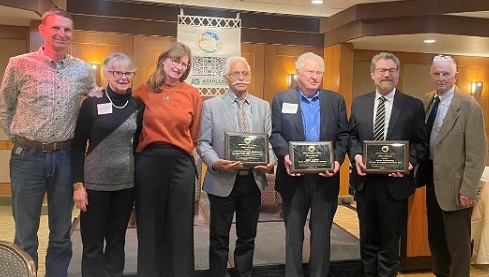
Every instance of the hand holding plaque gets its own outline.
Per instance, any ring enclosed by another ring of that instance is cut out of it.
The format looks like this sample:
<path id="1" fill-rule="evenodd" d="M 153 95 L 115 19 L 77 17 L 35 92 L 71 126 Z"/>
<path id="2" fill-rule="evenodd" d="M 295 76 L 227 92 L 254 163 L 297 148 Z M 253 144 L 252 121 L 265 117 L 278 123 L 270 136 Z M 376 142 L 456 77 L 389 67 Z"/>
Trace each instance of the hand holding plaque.
<path id="1" fill-rule="evenodd" d="M 333 170 L 334 168 L 333 146 L 332 142 L 326 141 L 317 142 L 297 141 L 289 141 L 289 157 L 292 162 L 291 173 L 299 173 L 304 174 L 319 173 Z"/>
<path id="2" fill-rule="evenodd" d="M 404 174 L 409 173 L 408 167 L 409 165 L 409 141 L 364 141 L 363 150 L 363 162 L 366 168 L 366 173 L 371 174 L 388 174 L 398 172 Z"/>
<path id="3" fill-rule="evenodd" d="M 241 161 L 245 167 L 260 165 L 267 165 L 269 160 L 268 153 L 268 137 L 266 133 L 236 133 L 226 132 L 225 137 L 225 159 L 232 161 Z"/>

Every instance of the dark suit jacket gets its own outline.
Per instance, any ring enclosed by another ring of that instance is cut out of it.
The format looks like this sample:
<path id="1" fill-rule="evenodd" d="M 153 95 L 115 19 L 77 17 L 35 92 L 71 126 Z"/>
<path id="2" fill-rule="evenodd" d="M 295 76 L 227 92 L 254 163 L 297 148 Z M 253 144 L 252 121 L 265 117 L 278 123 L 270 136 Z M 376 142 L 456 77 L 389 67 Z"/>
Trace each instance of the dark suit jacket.
<path id="1" fill-rule="evenodd" d="M 288 141 L 305 141 L 305 137 L 300 104 L 300 91 L 296 88 L 276 94 L 273 99 L 272 106 L 272 133 L 270 138 L 273 148 L 278 160 L 275 189 L 280 192 L 283 198 L 291 198 L 297 185 L 301 183 L 302 177 L 293 177 L 287 174 L 284 163 L 284 156 L 289 154 Z M 344 160 L 345 154 L 348 148 L 349 138 L 349 126 L 346 114 L 346 108 L 344 100 L 342 96 L 336 93 L 324 90 L 320 90 L 319 94 L 320 108 L 320 141 L 332 141 L 334 145 L 334 158 L 341 164 Z M 339 173 L 330 178 L 318 176 L 315 180 L 324 184 L 328 189 L 326 197 L 331 200 L 338 196 L 339 188 Z M 297 113 L 283 113 L 283 103 L 298 104 Z"/>
<path id="2" fill-rule="evenodd" d="M 422 101 L 418 99 L 402 93 L 396 90 L 387 133 L 386 140 L 405 140 L 409 141 L 409 161 L 414 167 L 427 155 L 428 144 L 424 121 L 425 115 Z M 375 96 L 375 92 L 370 93 L 357 97 L 353 100 L 350 119 L 351 129 L 350 136 L 351 138 L 349 155 L 353 165 L 355 164 L 355 156 L 359 154 L 363 155 L 363 144 L 364 140 L 373 140 L 373 119 Z M 402 178 L 387 177 L 389 183 L 388 188 L 391 195 L 394 199 L 401 200 L 406 198 L 413 194 L 416 187 L 413 176 L 413 171 Z M 365 185 L 375 176 L 369 175 L 363 177 L 357 175 L 354 167 L 350 176 L 350 184 L 352 188 L 358 191 L 362 191 Z"/>

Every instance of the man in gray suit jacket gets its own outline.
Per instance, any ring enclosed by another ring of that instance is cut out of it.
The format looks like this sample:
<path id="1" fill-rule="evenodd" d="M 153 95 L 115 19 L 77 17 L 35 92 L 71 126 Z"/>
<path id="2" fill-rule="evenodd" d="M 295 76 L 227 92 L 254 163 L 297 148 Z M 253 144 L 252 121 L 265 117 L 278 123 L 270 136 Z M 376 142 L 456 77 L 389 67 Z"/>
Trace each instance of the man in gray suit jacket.
<path id="1" fill-rule="evenodd" d="M 309 227 L 311 231 L 310 245 L 309 276 L 319 277 L 328 276 L 329 272 L 330 252 L 330 232 L 337 205 L 339 189 L 339 169 L 348 148 L 349 134 L 349 125 L 347 120 L 345 102 L 340 94 L 325 90 L 319 89 L 324 73 L 324 62 L 323 58 L 313 53 L 309 52 L 301 55 L 296 62 L 296 68 L 298 88 L 288 90 L 274 96 L 272 106 L 272 130 L 271 141 L 274 151 L 278 158 L 277 174 L 275 188 L 280 193 L 283 200 L 284 219 L 286 232 L 286 244 L 285 277 L 296 277 L 303 276 L 302 263 L 302 254 L 304 234 L 304 227 L 310 209 L 310 220 Z M 326 171 L 317 174 L 295 174 L 290 171 L 291 161 L 289 157 L 289 141 L 332 141 L 334 148 L 334 168 L 332 172 Z"/>
<path id="2" fill-rule="evenodd" d="M 456 64 L 451 56 L 439 55 L 434 57 L 431 69 L 431 78 L 435 86 L 435 91 L 428 93 L 425 102 L 427 118 L 427 129 L 430 140 L 429 158 L 419 166 L 417 177 L 419 183 L 427 185 L 426 192 L 429 243 L 433 259 L 433 271 L 436 276 L 445 276 L 456 277 L 469 276 L 470 272 L 471 242 L 471 219 L 472 207 L 480 197 L 480 178 L 485 167 L 487 149 L 484 119 L 481 108 L 474 98 L 462 92 L 455 84 L 458 72 Z"/>
<path id="3" fill-rule="evenodd" d="M 240 276 L 252 276 L 254 244 L 261 205 L 261 192 L 267 184 L 265 173 L 270 172 L 277 161 L 269 144 L 269 163 L 251 168 L 244 167 L 242 161 L 231 161 L 225 159 L 225 133 L 230 132 L 271 133 L 271 114 L 268 102 L 252 95 L 247 91 L 251 78 L 250 66 L 243 57 L 232 57 L 227 60 L 224 70 L 224 78 L 229 86 L 229 90 L 224 94 L 205 101 L 203 106 L 200 133 L 197 148 L 199 155 L 208 168 L 204 181 L 203 189 L 207 192 L 210 202 L 210 221 L 209 276 L 217 277 L 230 276 L 226 269 L 229 249 L 229 234 L 234 212 L 236 212 L 236 221 L 237 239 L 234 255 L 235 269 Z"/>

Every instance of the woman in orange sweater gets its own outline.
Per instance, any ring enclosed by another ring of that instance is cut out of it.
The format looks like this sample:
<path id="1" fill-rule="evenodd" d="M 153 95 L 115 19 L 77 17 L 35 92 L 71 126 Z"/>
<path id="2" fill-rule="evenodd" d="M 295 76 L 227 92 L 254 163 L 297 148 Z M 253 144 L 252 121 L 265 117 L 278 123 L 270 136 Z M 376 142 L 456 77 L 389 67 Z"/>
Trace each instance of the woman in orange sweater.
<path id="1" fill-rule="evenodd" d="M 168 276 L 189 277 L 194 275 L 193 223 L 195 172 L 192 155 L 199 131 L 202 101 L 198 90 L 184 82 L 190 72 L 191 52 L 187 45 L 177 42 L 172 44 L 159 56 L 155 70 L 147 82 L 136 89 L 134 94 L 142 100 L 145 105 L 142 132 L 137 150 L 139 154 L 136 161 L 136 208 L 138 235 L 138 276 Z"/>

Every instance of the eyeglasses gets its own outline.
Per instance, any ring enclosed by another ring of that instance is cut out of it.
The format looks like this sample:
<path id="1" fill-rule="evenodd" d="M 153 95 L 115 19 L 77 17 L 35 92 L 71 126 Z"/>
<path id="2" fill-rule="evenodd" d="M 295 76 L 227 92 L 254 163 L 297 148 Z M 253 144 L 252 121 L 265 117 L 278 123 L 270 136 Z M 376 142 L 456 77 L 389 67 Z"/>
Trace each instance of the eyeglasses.
<path id="1" fill-rule="evenodd" d="M 189 64 L 182 62 L 178 59 L 174 58 L 170 58 L 173 66 L 180 66 L 185 69 L 187 69 L 189 66 Z"/>
<path id="2" fill-rule="evenodd" d="M 453 60 L 453 57 L 448 55 L 447 55 L 440 54 L 436 56 L 435 55 L 433 59 L 434 61 L 439 60 Z"/>
<path id="3" fill-rule="evenodd" d="M 388 71 L 391 74 L 398 72 L 398 69 L 396 68 L 376 68 L 375 70 L 379 73 L 383 75 L 387 73 Z"/>
<path id="4" fill-rule="evenodd" d="M 322 71 L 306 70 L 301 70 L 303 69 L 299 70 L 304 73 L 306 74 L 304 75 L 311 76 L 321 76 L 325 73 Z"/>
<path id="5" fill-rule="evenodd" d="M 123 75 L 125 75 L 127 79 L 132 79 L 136 74 L 136 72 L 131 72 L 115 71 L 107 71 L 111 73 L 112 73 L 115 78 L 117 79 L 121 79 Z"/>
<path id="6" fill-rule="evenodd" d="M 237 71 L 233 72 L 226 75 L 233 77 L 234 78 L 239 78 L 237 77 L 242 76 L 246 78 L 247 77 L 251 75 L 252 74 L 248 71 Z"/>

